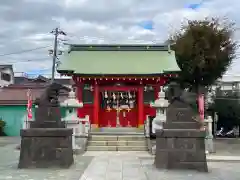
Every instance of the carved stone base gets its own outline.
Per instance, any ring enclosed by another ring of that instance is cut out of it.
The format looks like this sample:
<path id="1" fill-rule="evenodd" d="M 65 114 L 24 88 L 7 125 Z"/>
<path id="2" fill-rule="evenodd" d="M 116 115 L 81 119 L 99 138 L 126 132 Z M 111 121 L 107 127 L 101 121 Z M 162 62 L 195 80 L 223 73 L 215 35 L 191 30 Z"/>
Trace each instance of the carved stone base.
<path id="1" fill-rule="evenodd" d="M 192 169 L 197 170 L 203 172 L 208 172 L 207 161 L 206 163 L 205 145 L 204 140 L 205 136 L 205 132 L 198 130 L 182 129 L 166 129 L 164 130 L 160 130 L 156 132 L 156 149 L 155 164 L 156 168 L 161 169 L 161 168 L 166 169 L 185 169 L 187 170 Z"/>
<path id="2" fill-rule="evenodd" d="M 65 128 L 66 126 L 66 125 L 65 121 L 46 121 L 40 122 L 36 121 L 32 121 L 30 124 L 30 128 Z"/>
<path id="3" fill-rule="evenodd" d="M 73 133 L 72 129 L 60 128 L 33 128 L 31 129 L 22 129 L 20 133 L 21 135 L 21 146 L 19 162 L 18 167 L 21 168 L 43 168 L 56 167 L 67 168 L 72 165 L 74 161 L 73 157 L 72 140 L 72 133 Z"/>

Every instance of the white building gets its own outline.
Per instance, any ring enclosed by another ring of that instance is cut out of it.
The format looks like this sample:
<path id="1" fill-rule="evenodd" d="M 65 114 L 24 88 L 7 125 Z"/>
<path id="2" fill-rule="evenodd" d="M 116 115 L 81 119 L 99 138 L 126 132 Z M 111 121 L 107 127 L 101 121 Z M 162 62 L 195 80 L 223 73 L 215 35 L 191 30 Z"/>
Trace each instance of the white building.
<path id="1" fill-rule="evenodd" d="M 214 86 L 213 84 L 213 89 L 218 86 L 222 87 L 221 88 L 221 90 L 240 90 L 240 75 L 224 75 L 223 78 L 218 80 Z"/>

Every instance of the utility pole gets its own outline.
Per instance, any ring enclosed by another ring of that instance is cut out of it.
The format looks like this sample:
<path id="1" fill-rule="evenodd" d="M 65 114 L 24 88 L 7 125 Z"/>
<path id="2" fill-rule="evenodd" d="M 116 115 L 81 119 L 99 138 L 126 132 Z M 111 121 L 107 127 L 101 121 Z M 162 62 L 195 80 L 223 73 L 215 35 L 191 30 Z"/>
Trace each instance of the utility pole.
<path id="1" fill-rule="evenodd" d="M 65 35 L 66 37 L 66 33 L 62 31 L 57 27 L 58 28 L 56 28 L 50 33 L 54 34 L 54 46 L 53 50 L 49 50 L 49 53 L 53 55 L 52 71 L 52 76 L 51 81 L 54 82 L 55 75 L 56 63 L 57 56 L 58 54 L 57 55 L 58 51 L 58 36 L 61 35 Z"/>

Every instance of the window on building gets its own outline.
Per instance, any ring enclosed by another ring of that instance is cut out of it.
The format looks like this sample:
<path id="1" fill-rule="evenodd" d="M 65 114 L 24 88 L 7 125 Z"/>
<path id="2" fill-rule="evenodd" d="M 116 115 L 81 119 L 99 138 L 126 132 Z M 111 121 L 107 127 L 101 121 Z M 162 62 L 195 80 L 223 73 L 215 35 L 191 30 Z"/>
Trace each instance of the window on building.
<path id="1" fill-rule="evenodd" d="M 145 104 L 149 104 L 150 102 L 154 102 L 155 100 L 155 92 L 153 87 L 151 86 L 145 86 L 144 88 L 143 99 L 144 97 L 144 102 Z"/>
<path id="2" fill-rule="evenodd" d="M 1 79 L 5 81 L 11 81 L 11 75 L 7 73 L 3 73 L 2 71 L 1 75 Z"/>
<path id="3" fill-rule="evenodd" d="M 85 84 L 82 91 L 82 96 L 83 100 L 82 98 L 84 104 L 92 104 L 94 99 L 93 96 L 93 89 L 91 85 L 87 84 Z"/>

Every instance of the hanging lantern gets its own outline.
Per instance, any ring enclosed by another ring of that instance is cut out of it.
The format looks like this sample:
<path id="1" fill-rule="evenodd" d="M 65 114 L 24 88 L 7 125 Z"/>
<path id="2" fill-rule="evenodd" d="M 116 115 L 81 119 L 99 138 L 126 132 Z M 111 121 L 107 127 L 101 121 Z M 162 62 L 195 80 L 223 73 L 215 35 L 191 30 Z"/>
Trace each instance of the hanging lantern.
<path id="1" fill-rule="evenodd" d="M 93 91 L 93 86 L 90 86 L 90 91 Z"/>
<path id="2" fill-rule="evenodd" d="M 115 99 L 116 101 L 116 96 L 114 92 L 112 96 L 114 101 Z"/>
<path id="3" fill-rule="evenodd" d="M 108 99 L 106 98 L 108 98 L 108 94 L 106 90 L 104 93 L 104 98 Z"/>
<path id="4" fill-rule="evenodd" d="M 128 91 L 128 98 L 131 99 L 132 97 L 131 93 L 132 92 Z"/>
<path id="5" fill-rule="evenodd" d="M 146 87 L 148 86 L 144 86 L 144 92 L 146 92 L 148 88 Z"/>
<path id="6" fill-rule="evenodd" d="M 121 99 L 124 99 L 123 94 L 121 91 L 120 95 Z"/>

